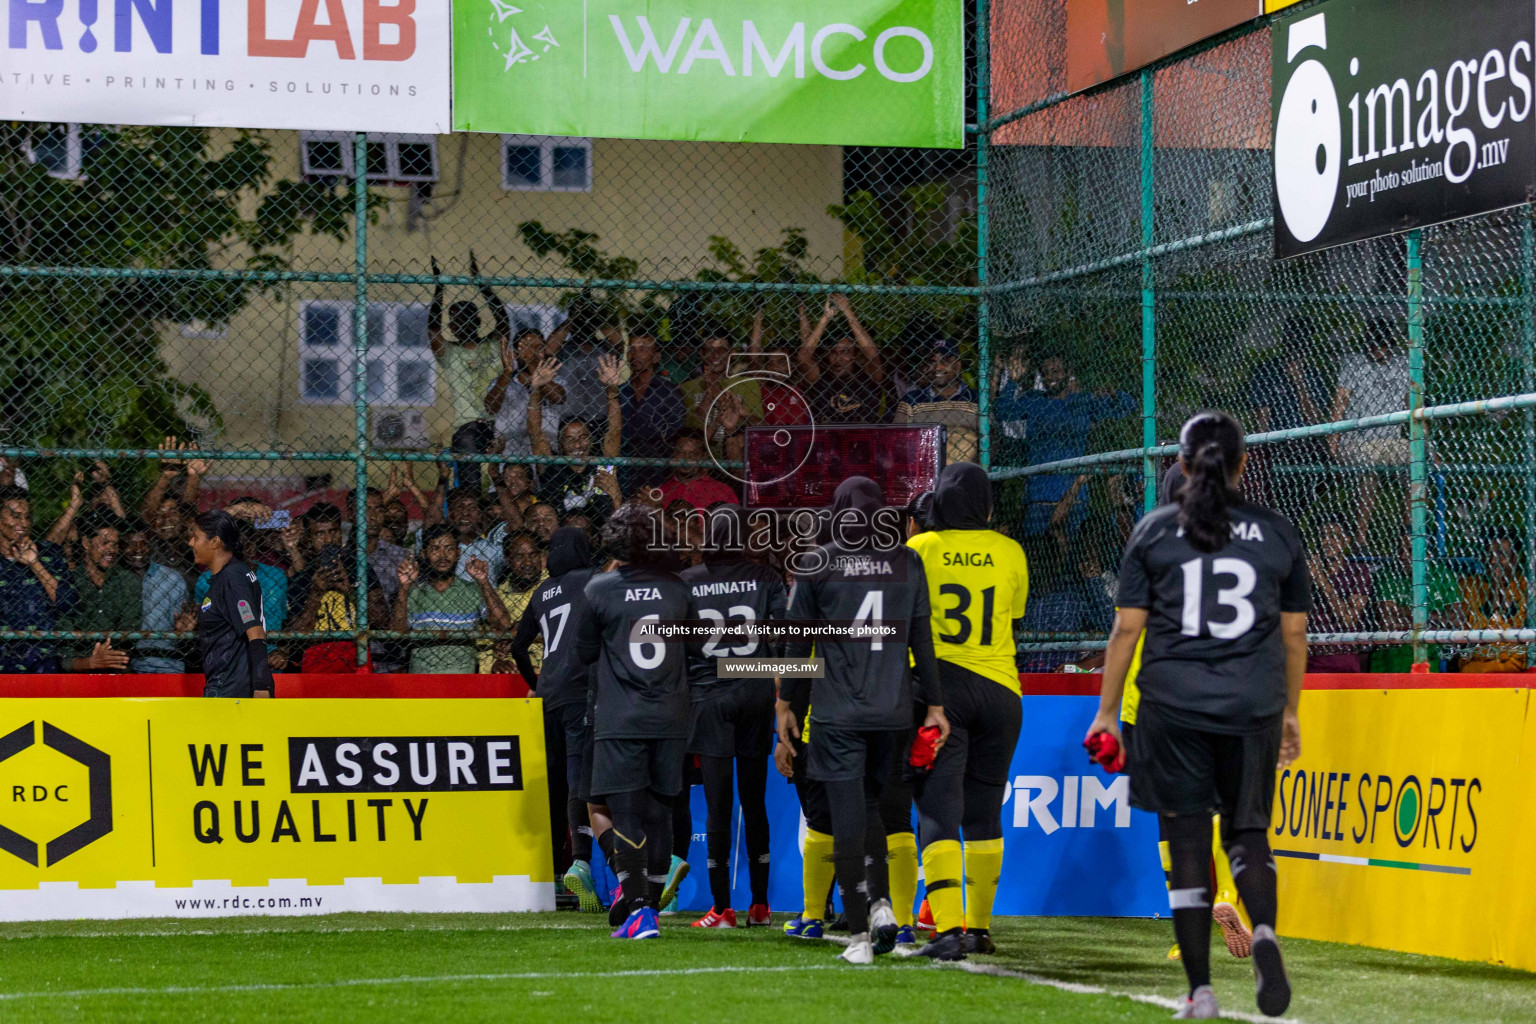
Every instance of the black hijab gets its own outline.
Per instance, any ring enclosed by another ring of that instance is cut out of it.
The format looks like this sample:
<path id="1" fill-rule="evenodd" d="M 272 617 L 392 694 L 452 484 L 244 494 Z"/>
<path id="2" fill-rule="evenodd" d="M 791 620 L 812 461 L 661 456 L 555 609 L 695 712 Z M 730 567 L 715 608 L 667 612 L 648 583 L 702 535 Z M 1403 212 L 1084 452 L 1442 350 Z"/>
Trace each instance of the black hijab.
<path id="1" fill-rule="evenodd" d="M 884 495 L 876 482 L 864 476 L 853 476 L 843 481 L 837 488 L 834 494 L 830 517 L 825 523 L 825 537 L 839 541 L 840 547 L 850 547 L 855 550 L 869 546 L 873 531 L 875 514 L 885 506 Z M 851 511 L 859 513 L 842 520 L 840 516 Z M 833 524 L 838 524 L 834 531 Z"/>
<path id="2" fill-rule="evenodd" d="M 556 530 L 551 536 L 546 563 L 549 576 L 554 578 L 579 569 L 592 567 L 592 543 L 586 531 L 575 527 L 563 527 Z"/>
<path id="3" fill-rule="evenodd" d="M 992 507 L 992 492 L 991 483 L 985 470 L 976 463 L 962 462 L 946 466 L 941 472 L 935 489 L 930 518 L 933 530 L 979 530 L 990 529 L 990 515 Z"/>

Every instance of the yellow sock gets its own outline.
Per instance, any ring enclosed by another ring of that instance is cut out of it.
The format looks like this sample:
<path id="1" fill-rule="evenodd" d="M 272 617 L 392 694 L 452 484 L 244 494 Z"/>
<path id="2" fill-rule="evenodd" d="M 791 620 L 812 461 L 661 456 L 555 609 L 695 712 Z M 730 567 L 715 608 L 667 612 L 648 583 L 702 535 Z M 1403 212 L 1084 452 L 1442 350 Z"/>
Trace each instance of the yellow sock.
<path id="1" fill-rule="evenodd" d="M 1171 851 L 1170 844 L 1166 841 L 1159 841 L 1158 846 L 1159 856 L 1162 869 L 1165 876 L 1165 885 L 1171 889 Z"/>
<path id="2" fill-rule="evenodd" d="M 909 832 L 899 832 L 887 836 L 889 872 L 889 883 L 892 905 L 899 926 L 912 926 L 914 922 L 914 909 L 916 898 L 918 878 L 918 859 L 915 834 Z"/>
<path id="3" fill-rule="evenodd" d="M 928 900 L 938 934 L 962 927 L 964 922 L 963 899 L 963 857 L 960 843 L 951 839 L 928 844 L 922 853 Z"/>
<path id="4" fill-rule="evenodd" d="M 998 888 L 1004 851 L 1003 839 L 967 841 L 964 845 L 965 883 L 965 922 L 968 929 L 989 929 L 995 895 Z"/>
<path id="5" fill-rule="evenodd" d="M 1213 820 L 1213 842 L 1212 853 L 1216 882 L 1216 896 L 1214 902 L 1226 902 L 1236 907 L 1243 922 L 1251 929 L 1251 924 L 1241 903 L 1232 873 L 1229 859 L 1221 841 L 1220 815 L 1214 815 Z"/>
<path id="6" fill-rule="evenodd" d="M 807 829 L 803 852 L 803 871 L 804 903 L 802 918 L 820 920 L 824 916 L 827 897 L 835 875 L 835 867 L 833 859 L 833 836 Z"/>

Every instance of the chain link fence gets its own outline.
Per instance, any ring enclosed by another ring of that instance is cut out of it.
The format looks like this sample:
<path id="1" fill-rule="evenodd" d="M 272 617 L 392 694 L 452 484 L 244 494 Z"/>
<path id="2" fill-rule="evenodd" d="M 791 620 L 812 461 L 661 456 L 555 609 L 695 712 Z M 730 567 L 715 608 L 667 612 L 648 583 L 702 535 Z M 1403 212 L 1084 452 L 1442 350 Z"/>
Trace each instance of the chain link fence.
<path id="1" fill-rule="evenodd" d="M 1271 255 L 1270 32 L 1260 21 L 1137 74 L 1066 97 L 1064 0 L 977 1 L 969 21 L 970 145 L 955 151 L 471 135 L 403 136 L 11 123 L 0 127 L 0 488 L 0 569 L 0 668 L 9 671 L 118 667 L 105 638 L 139 671 L 196 668 L 189 622 L 206 586 L 184 544 L 194 511 L 233 505 L 246 518 L 282 669 L 348 669 L 367 653 L 377 668 L 509 668 L 506 647 L 482 607 L 477 559 L 515 622 L 538 580 L 540 548 L 558 524 L 594 529 L 619 501 L 707 502 L 728 485 L 745 424 L 944 422 L 950 460 L 982 460 L 998 480 L 997 524 L 1026 545 L 1034 580 L 1020 663 L 1036 670 L 1090 660 L 1110 625 L 1120 549 L 1149 506 L 1183 418 L 1205 406 L 1228 408 L 1253 432 L 1248 491 L 1298 522 L 1316 559 L 1318 664 L 1403 668 L 1417 656 L 1451 667 L 1521 667 L 1536 635 L 1536 379 L 1534 228 L 1528 207 L 1277 263 Z M 428 645 L 433 601 L 398 617 L 401 564 L 432 545 L 455 547 L 466 643 Z M 69 590 L 65 603 L 37 600 L 30 549 Z"/>
<path id="2" fill-rule="evenodd" d="M 1011 528 L 1030 554 L 1034 581 L 1023 646 L 1033 668 L 1092 662 L 1111 622 L 1118 558 L 1133 526 L 1153 503 L 1183 420 L 1203 407 L 1231 410 L 1252 433 L 1245 494 L 1280 510 L 1299 525 L 1311 554 L 1315 596 L 1312 666 L 1319 670 L 1405 671 L 1415 659 L 1454 671 L 1523 669 L 1536 615 L 1529 583 L 1536 549 L 1536 433 L 1533 429 L 1532 219 L 1530 206 L 1279 262 L 1272 255 L 1270 32 L 1260 21 L 1125 79 L 1064 99 L 1065 14 L 1060 0 L 1000 5 L 993 19 L 993 102 L 1002 111 L 987 123 L 990 281 L 986 297 L 996 379 L 989 441 Z"/>

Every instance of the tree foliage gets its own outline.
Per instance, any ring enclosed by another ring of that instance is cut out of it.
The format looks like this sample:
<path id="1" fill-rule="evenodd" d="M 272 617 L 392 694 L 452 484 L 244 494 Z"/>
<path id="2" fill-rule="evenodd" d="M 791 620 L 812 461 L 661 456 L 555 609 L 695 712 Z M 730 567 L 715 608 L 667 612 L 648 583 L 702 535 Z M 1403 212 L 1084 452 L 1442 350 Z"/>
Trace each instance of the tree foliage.
<path id="1" fill-rule="evenodd" d="M 169 326 L 186 323 L 225 324 L 258 294 L 280 286 L 189 273 L 229 266 L 260 271 L 288 270 L 291 242 L 305 230 L 344 240 L 351 230 L 351 186 L 275 180 L 268 140 L 251 131 L 218 140 L 204 128 L 136 127 L 85 129 L 83 173 L 74 181 L 52 176 L 29 156 L 47 125 L 13 123 L 0 128 L 0 265 L 16 268 L 98 268 L 93 272 L 14 274 L 0 279 L 0 439 L 10 445 L 47 448 L 152 447 L 168 433 L 215 439 L 223 423 L 208 393 L 175 379 L 161 355 L 161 342 Z M 55 466 L 56 485 L 63 485 L 73 467 Z"/>

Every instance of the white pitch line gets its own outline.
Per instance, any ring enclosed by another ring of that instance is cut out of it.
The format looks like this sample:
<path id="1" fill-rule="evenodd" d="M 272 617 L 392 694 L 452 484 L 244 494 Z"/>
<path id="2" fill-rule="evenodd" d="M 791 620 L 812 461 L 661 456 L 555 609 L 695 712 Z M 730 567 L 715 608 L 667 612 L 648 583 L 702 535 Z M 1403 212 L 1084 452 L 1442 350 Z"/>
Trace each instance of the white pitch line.
<path id="1" fill-rule="evenodd" d="M 634 977 L 672 977 L 719 974 L 779 974 L 844 969 L 838 964 L 810 964 L 776 967 L 750 966 L 734 967 L 730 966 L 674 969 L 643 969 L 597 972 L 547 972 L 487 973 L 348 979 L 320 982 L 277 983 L 210 986 L 115 987 L 86 989 L 0 993 L 0 1001 L 12 1001 L 55 999 L 78 999 L 102 996 L 149 996 L 300 991 L 405 985 L 536 980 L 600 979 Z"/>
<path id="2" fill-rule="evenodd" d="M 524 930 L 548 931 L 553 930 L 587 931 L 599 929 L 599 921 L 590 925 L 564 924 L 541 924 L 478 926 L 428 925 L 424 926 L 247 928 L 237 929 L 133 930 L 52 933 L 34 932 L 7 934 L 0 933 L 0 941 L 51 939 L 103 938 L 134 938 L 231 935 L 324 934 L 328 935 L 362 933 L 405 932 L 510 932 Z"/>
<path id="3" fill-rule="evenodd" d="M 1093 985 L 1069 982 L 1010 969 L 991 964 L 981 964 L 968 960 L 956 962 L 935 962 L 936 967 L 981 975 L 1009 978 L 1047 987 L 1071 994 L 1109 996 L 1174 1010 L 1181 1006 L 1181 1000 L 1149 994 L 1124 992 Z M 1275 1018 L 1253 1013 L 1223 1010 L 1220 1018 L 1244 1021 L 1250 1024 L 1306 1024 L 1296 1018 Z M 896 947 L 893 953 L 899 958 L 917 957 L 920 947 Z M 841 936 L 826 936 L 825 941 L 846 947 L 850 940 Z"/>

